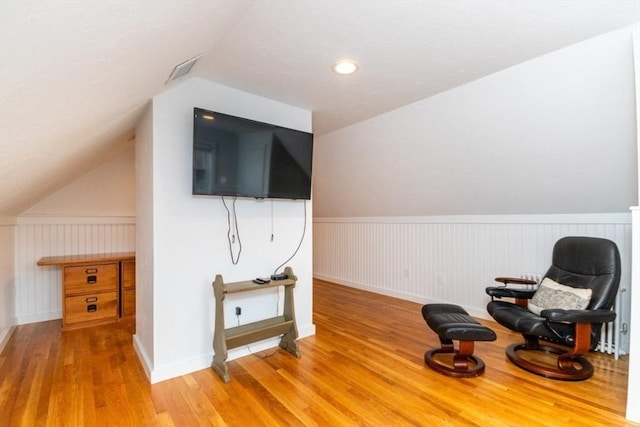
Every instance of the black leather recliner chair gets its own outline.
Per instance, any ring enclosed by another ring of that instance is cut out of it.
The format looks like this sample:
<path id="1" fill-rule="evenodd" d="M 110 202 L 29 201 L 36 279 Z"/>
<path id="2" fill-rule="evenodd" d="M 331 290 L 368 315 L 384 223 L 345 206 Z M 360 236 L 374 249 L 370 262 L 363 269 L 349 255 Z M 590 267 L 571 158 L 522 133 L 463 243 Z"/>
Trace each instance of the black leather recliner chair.
<path id="1" fill-rule="evenodd" d="M 552 264 L 546 273 L 538 290 L 526 289 L 515 289 L 508 285 L 512 283 L 526 283 L 522 279 L 496 278 L 505 286 L 489 287 L 485 290 L 492 300 L 487 307 L 489 314 L 500 324 L 523 335 L 525 342 L 513 344 L 507 347 L 506 354 L 513 363 L 523 369 L 545 377 L 563 380 L 585 380 L 593 375 L 593 365 L 582 356 L 586 353 L 595 349 L 600 339 L 601 324 L 615 320 L 616 313 L 611 310 L 615 302 L 620 280 L 620 257 L 618 249 L 614 242 L 605 239 L 586 237 L 565 237 L 556 242 L 553 251 Z M 575 293 L 586 292 L 581 290 L 591 289 L 591 298 L 583 301 L 587 306 L 583 310 L 574 307 L 554 308 L 562 298 L 555 298 L 566 289 L 571 303 L 580 298 L 572 295 L 572 289 L 557 287 L 555 292 L 543 284 L 555 285 L 550 281 L 579 290 Z M 520 354 L 529 350 L 557 354 L 557 366 L 549 366 L 533 358 L 525 358 Z M 543 306 L 538 315 L 530 310 L 532 298 L 535 302 L 542 301 Z M 515 298 L 515 302 L 496 300 L 504 297 Z M 541 339 L 555 344 L 541 344 Z M 539 298 L 534 297 L 537 291 Z"/>

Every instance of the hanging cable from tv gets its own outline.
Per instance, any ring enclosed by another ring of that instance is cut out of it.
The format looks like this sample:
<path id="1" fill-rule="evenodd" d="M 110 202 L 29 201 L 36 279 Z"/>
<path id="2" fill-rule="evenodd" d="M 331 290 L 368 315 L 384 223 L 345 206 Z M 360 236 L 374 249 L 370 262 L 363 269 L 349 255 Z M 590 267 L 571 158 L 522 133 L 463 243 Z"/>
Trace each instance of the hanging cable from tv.
<path id="1" fill-rule="evenodd" d="M 236 211 L 236 203 L 237 197 L 233 197 L 232 210 L 232 214 L 230 211 L 225 201 L 224 195 L 222 197 L 222 202 L 227 212 L 228 229 L 227 234 L 228 243 L 231 260 L 233 265 L 237 265 L 239 261 L 242 250 L 242 245 L 240 237 Z M 234 256 L 233 246 L 236 244 L 236 235 L 237 237 L 237 242 L 238 250 L 237 255 Z"/>
<path id="2" fill-rule="evenodd" d="M 278 270 L 281 268 L 296 256 L 304 240 L 306 232 L 307 218 L 306 201 L 302 200 L 304 208 L 304 221 L 302 233 L 300 240 L 297 247 L 292 255 L 275 269 L 271 279 L 278 280 L 287 277 L 281 277 L 285 274 L 283 273 L 278 274 Z"/>

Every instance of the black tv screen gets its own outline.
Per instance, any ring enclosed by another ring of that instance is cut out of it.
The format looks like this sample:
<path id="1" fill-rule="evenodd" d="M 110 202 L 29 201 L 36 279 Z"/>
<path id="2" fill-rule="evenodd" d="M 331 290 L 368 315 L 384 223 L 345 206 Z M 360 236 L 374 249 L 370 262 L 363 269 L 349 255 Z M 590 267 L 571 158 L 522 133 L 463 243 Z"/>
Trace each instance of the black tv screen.
<path id="1" fill-rule="evenodd" d="M 198 108 L 194 108 L 193 151 L 193 170 L 192 195 L 205 195 L 231 196 L 261 198 L 310 199 L 311 193 L 313 134 Z"/>

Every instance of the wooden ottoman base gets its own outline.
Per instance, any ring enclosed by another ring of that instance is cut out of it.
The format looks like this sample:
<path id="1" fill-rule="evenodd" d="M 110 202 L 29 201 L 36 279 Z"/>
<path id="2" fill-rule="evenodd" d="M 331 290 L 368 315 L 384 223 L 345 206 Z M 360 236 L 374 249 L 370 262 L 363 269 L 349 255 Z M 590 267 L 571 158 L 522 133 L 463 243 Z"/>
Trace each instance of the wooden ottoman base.
<path id="1" fill-rule="evenodd" d="M 422 307 L 422 314 L 428 326 L 439 335 L 441 348 L 432 349 L 426 352 L 424 358 L 427 365 L 436 371 L 445 375 L 455 377 L 474 377 L 484 374 L 485 364 L 479 357 L 473 355 L 475 341 L 492 341 L 496 339 L 495 333 L 490 329 L 480 324 L 459 306 L 450 304 L 427 304 Z M 459 340 L 459 348 L 456 350 L 452 340 Z"/>
<path id="2" fill-rule="evenodd" d="M 425 363 L 434 370 L 444 375 L 461 378 L 475 377 L 483 374 L 485 370 L 485 363 L 478 357 L 473 355 L 474 342 L 466 341 L 460 341 L 460 350 L 455 350 L 452 345 L 443 344 L 441 348 L 435 348 L 427 351 L 424 356 Z M 443 357 L 446 356 L 452 356 L 452 361 L 450 357 Z"/>

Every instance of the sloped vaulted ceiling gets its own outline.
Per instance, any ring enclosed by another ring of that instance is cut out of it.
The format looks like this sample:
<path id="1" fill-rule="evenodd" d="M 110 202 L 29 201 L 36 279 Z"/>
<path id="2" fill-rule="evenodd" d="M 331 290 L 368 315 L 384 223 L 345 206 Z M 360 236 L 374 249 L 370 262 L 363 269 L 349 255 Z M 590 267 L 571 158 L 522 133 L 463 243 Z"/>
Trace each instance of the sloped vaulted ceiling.
<path id="1" fill-rule="evenodd" d="M 577 42 L 640 21 L 640 1 L 376 1 L 248 1 L 234 0 L 196 1 L 110 0 L 91 2 L 50 0 L 28 1 L 1 0 L 0 5 L 0 216 L 15 215 L 111 156 L 134 138 L 133 130 L 141 112 L 152 97 L 162 91 L 173 66 L 200 53 L 204 54 L 191 73 L 226 85 L 314 111 L 314 133 L 323 134 L 425 98 L 505 68 Z M 329 69 L 335 60 L 345 56 L 353 57 L 362 65 L 358 75 L 348 78 L 334 76 Z"/>
<path id="2" fill-rule="evenodd" d="M 162 90 L 170 72 L 175 65 L 197 54 L 213 50 L 249 8 L 252 2 L 234 1 L 98 1 L 94 2 L 62 1 L 3 1 L 0 5 L 0 214 L 15 215 L 56 189 L 91 169 L 117 151 L 131 139 L 139 115 L 151 98 Z"/>

